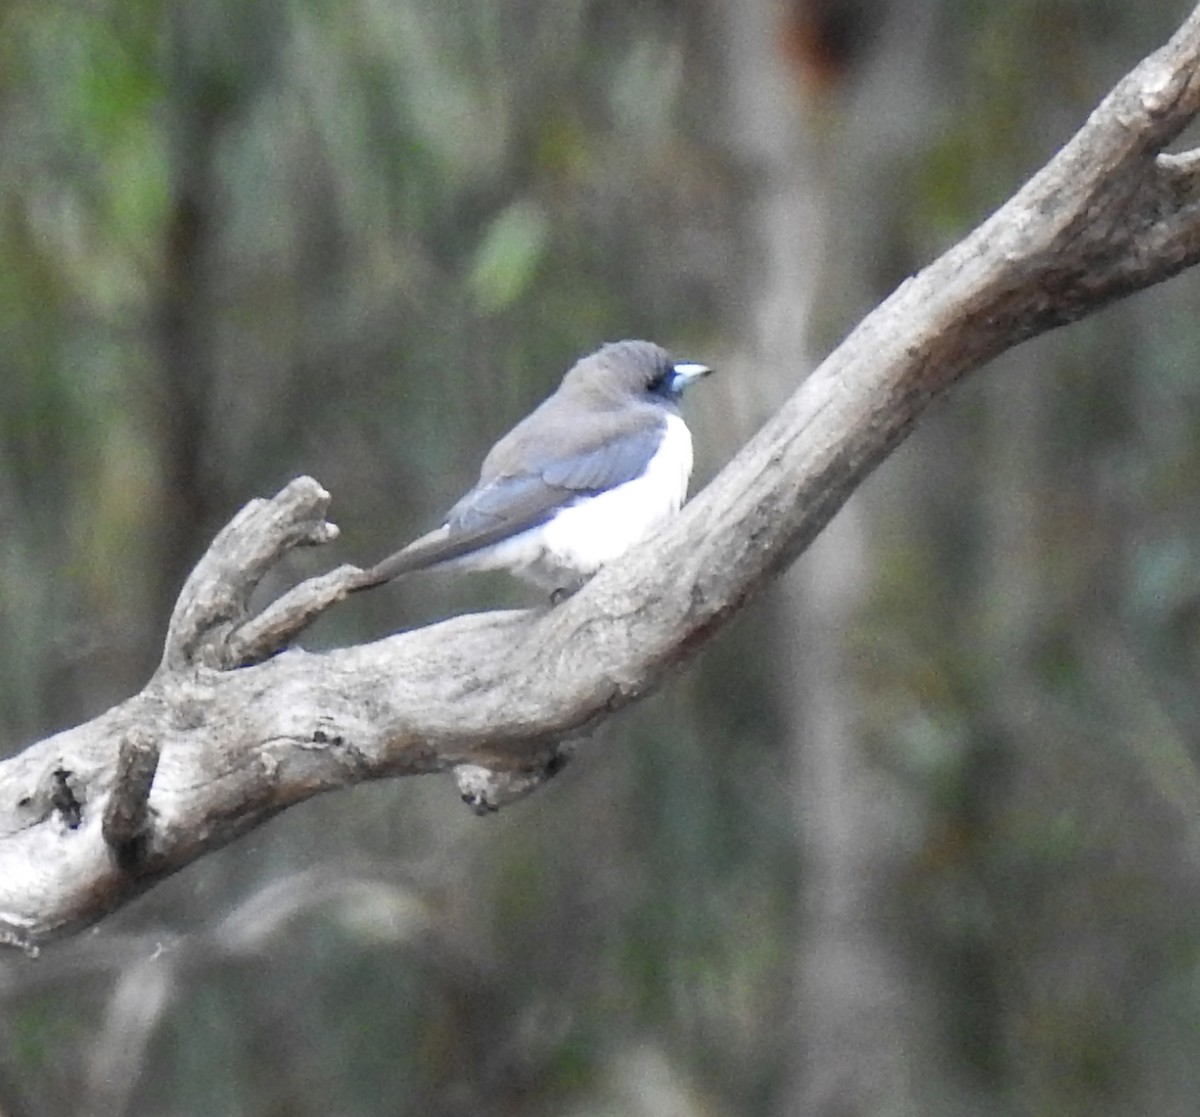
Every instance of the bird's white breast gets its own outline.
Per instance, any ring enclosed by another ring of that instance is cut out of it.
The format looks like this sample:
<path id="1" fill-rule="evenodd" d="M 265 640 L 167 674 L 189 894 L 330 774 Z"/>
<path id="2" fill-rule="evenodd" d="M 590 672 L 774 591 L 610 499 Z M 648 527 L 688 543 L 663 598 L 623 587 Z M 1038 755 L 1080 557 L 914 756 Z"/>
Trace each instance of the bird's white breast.
<path id="1" fill-rule="evenodd" d="M 561 511 L 544 528 L 544 543 L 550 560 L 582 574 L 593 574 L 603 564 L 617 557 L 651 534 L 680 508 L 685 499 L 693 461 L 692 438 L 680 416 L 669 414 L 666 420 L 666 431 L 657 451 L 640 477 Z"/>
<path id="2" fill-rule="evenodd" d="M 678 415 L 667 414 L 665 435 L 642 476 L 563 509 L 543 525 L 456 562 L 465 568 L 507 568 L 546 589 L 571 589 L 654 532 L 681 507 L 686 497 L 693 460 L 692 438 L 686 424 Z"/>

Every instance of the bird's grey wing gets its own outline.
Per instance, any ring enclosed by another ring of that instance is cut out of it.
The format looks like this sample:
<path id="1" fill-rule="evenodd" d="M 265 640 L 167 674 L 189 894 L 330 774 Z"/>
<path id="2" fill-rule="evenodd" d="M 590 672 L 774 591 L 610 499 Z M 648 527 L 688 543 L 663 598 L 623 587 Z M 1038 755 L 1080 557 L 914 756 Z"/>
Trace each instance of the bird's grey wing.
<path id="1" fill-rule="evenodd" d="M 540 475 L 546 483 L 577 492 L 594 493 L 614 488 L 640 476 L 662 442 L 666 429 L 660 421 L 650 425 L 642 425 L 577 452 L 546 461 L 540 468 Z"/>
<path id="2" fill-rule="evenodd" d="M 529 455 L 523 469 L 482 482 L 453 507 L 445 520 L 451 535 L 471 540 L 468 550 L 486 546 L 545 523 L 556 512 L 580 499 L 618 486 L 639 477 L 662 441 L 664 430 L 661 424 L 638 426 L 599 437 L 568 453 L 550 452 Z"/>
<path id="3" fill-rule="evenodd" d="M 362 588 L 382 583 L 405 573 L 446 562 L 497 543 L 547 522 L 556 512 L 584 497 L 605 491 L 639 477 L 662 441 L 664 430 L 661 424 L 639 426 L 623 431 L 606 430 L 594 440 L 568 454 L 543 453 L 526 455 L 524 463 L 507 462 L 508 472 L 483 480 L 451 508 L 443 525 L 376 565 L 364 577 Z"/>

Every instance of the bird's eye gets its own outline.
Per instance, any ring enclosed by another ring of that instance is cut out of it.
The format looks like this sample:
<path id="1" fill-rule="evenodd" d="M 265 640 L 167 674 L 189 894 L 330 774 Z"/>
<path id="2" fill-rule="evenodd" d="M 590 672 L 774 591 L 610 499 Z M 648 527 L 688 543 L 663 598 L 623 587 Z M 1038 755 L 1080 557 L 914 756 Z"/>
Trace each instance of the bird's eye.
<path id="1" fill-rule="evenodd" d="M 676 391 L 676 377 L 674 367 L 668 367 L 657 374 L 649 383 L 647 389 L 649 393 L 671 397 Z"/>

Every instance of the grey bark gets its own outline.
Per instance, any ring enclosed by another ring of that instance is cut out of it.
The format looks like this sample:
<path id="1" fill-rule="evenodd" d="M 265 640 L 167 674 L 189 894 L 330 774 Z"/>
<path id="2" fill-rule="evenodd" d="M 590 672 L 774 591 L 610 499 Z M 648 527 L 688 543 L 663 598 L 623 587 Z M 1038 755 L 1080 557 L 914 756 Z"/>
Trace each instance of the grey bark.
<path id="1" fill-rule="evenodd" d="M 898 289 L 832 353 L 708 487 L 656 538 L 603 571 L 582 591 L 556 608 L 467 616 L 365 645 L 318 654 L 283 648 L 306 623 L 351 590 L 360 572 L 347 566 L 300 586 L 256 617 L 247 602 L 262 573 L 291 547 L 328 540 L 327 495 L 311 480 L 296 481 L 272 501 L 252 503 L 221 533 L 191 578 L 175 611 L 161 666 L 143 691 L 84 725 L 53 735 L 0 765 L 0 936 L 26 948 L 95 920 L 163 877 L 297 801 L 361 780 L 471 766 L 476 798 L 486 805 L 532 786 L 559 763 L 560 745 L 656 685 L 811 541 L 859 483 L 901 441 L 932 400 L 958 379 L 1021 340 L 1092 313 L 1108 302 L 1173 275 L 1200 258 L 1200 153 L 1161 154 L 1200 108 L 1200 13 L 1197 8 L 1168 44 L 1123 79 L 1071 141 L 1006 205 L 969 236 Z M 106 806 L 117 788 L 121 743 L 133 739 L 159 754 L 135 857 L 119 856 L 102 835 Z"/>

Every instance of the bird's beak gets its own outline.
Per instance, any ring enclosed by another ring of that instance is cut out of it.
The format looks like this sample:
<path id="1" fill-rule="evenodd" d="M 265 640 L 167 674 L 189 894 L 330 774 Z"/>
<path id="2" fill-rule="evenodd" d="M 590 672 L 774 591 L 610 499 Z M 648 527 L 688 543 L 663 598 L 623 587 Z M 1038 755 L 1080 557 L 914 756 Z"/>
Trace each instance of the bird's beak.
<path id="1" fill-rule="evenodd" d="M 676 385 L 679 390 L 694 381 L 711 373 L 713 369 L 702 364 L 691 362 L 680 362 L 673 365 L 673 372 Z"/>

